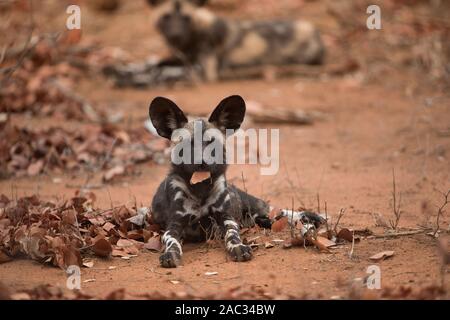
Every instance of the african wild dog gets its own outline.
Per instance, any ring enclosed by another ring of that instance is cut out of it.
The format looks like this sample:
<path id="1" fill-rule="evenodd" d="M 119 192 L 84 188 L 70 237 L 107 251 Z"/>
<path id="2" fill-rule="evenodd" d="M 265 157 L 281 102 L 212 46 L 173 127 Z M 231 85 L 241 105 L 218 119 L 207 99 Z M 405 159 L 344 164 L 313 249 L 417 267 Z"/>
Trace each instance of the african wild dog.
<path id="1" fill-rule="evenodd" d="M 206 1 L 192 0 L 149 0 L 156 8 L 156 26 L 175 55 L 179 57 L 186 63 L 200 66 L 206 79 L 212 82 L 220 77 L 222 71 L 240 68 L 268 65 L 274 66 L 300 64 L 319 64 L 323 61 L 325 50 L 319 32 L 311 23 L 302 20 L 288 21 L 234 21 L 217 16 L 207 9 L 199 6 L 199 1 L 202 5 Z"/>
<path id="2" fill-rule="evenodd" d="M 252 255 L 251 247 L 242 243 L 239 232 L 240 225 L 250 226 L 256 224 L 265 228 L 271 228 L 271 221 L 268 216 L 270 210 L 268 204 L 227 183 L 225 175 L 227 169 L 225 143 L 227 129 L 238 130 L 245 116 L 245 102 L 240 96 L 234 95 L 222 100 L 212 113 L 209 118 L 198 118 L 189 121 L 180 108 L 173 102 L 167 98 L 157 97 L 151 102 L 149 109 L 150 118 L 159 135 L 171 140 L 173 144 L 170 173 L 159 187 L 152 201 L 152 215 L 154 222 L 160 224 L 165 231 L 162 241 L 165 246 L 165 251 L 160 257 L 160 262 L 163 267 L 175 267 L 180 264 L 182 253 L 181 240 L 199 241 L 206 239 L 207 233 L 214 229 L 225 238 L 226 250 L 234 261 L 246 261 L 251 259 Z M 207 156 L 206 149 L 218 142 L 219 150 L 223 150 L 222 161 L 212 161 Z M 182 162 L 174 161 L 174 151 L 184 140 L 188 141 L 188 152 L 178 151 L 181 157 L 186 156 Z M 196 183 L 191 179 L 200 172 L 207 173 L 207 178 L 202 181 Z M 199 145 L 192 139 L 198 132 L 202 137 Z M 201 160 L 196 162 L 195 155 L 202 154 Z M 320 220 L 317 216 L 311 215 L 307 219 Z M 188 135 L 180 135 L 181 131 Z"/>

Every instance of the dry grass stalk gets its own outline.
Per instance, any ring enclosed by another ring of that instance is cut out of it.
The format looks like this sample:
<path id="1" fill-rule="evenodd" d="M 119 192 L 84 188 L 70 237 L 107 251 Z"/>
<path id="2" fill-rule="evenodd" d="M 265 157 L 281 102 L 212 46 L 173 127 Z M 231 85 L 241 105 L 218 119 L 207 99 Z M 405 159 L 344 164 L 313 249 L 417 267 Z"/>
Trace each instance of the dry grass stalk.
<path id="1" fill-rule="evenodd" d="M 401 207 L 401 195 L 399 192 L 398 196 L 399 198 L 397 202 L 397 198 L 396 183 L 395 177 L 395 173 L 394 168 L 392 172 L 393 176 L 393 190 L 392 194 L 393 200 L 393 207 L 394 219 L 389 219 L 389 222 L 392 229 L 396 231 L 398 227 L 400 219 L 402 214 Z"/>
<path id="2" fill-rule="evenodd" d="M 444 213 L 445 209 L 445 208 L 450 202 L 450 188 L 446 193 L 442 192 L 442 194 L 444 197 L 444 201 L 443 203 L 438 209 L 436 220 L 436 228 L 433 234 L 433 236 L 437 237 L 436 236 L 440 229 L 440 220 Z"/>

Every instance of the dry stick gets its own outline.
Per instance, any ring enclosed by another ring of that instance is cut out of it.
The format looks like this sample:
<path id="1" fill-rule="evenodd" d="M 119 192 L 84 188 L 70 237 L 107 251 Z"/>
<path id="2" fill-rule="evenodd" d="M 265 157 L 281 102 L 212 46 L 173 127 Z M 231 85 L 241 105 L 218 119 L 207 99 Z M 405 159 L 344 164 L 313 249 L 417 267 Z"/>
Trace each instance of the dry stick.
<path id="1" fill-rule="evenodd" d="M 337 219 L 335 224 L 334 229 L 335 234 L 337 234 L 337 228 L 339 224 L 340 220 L 344 214 L 346 209 L 342 208 L 341 208 Z"/>
<path id="2" fill-rule="evenodd" d="M 317 212 L 319 215 L 320 211 L 320 196 L 318 192 L 316 196 L 317 198 Z"/>
<path id="3" fill-rule="evenodd" d="M 355 243 L 355 239 L 354 230 L 352 233 L 352 244 L 351 249 L 349 253 L 349 258 L 352 259 L 353 257 L 354 247 Z"/>
<path id="4" fill-rule="evenodd" d="M 440 228 L 440 218 L 443 214 L 444 213 L 444 209 L 450 201 L 449 197 L 450 195 L 450 189 L 446 192 L 448 193 L 444 193 L 442 192 L 443 197 L 444 195 L 444 202 L 438 209 L 438 211 L 436 221 L 436 229 L 433 234 L 434 238 L 435 237 L 438 232 Z"/>
<path id="5" fill-rule="evenodd" d="M 79 238 L 82 242 L 84 247 L 86 244 L 86 243 L 84 239 L 81 234 L 79 226 L 79 223 L 77 217 L 77 211 L 76 211 L 74 206 L 72 204 L 72 208 L 75 215 L 76 225 L 79 237 Z"/>
<path id="6" fill-rule="evenodd" d="M 427 232 L 431 230 L 432 229 L 422 229 L 420 230 L 415 230 L 411 231 L 399 232 L 390 233 L 379 235 L 372 235 L 365 238 L 367 239 L 378 239 L 395 237 L 402 236 L 406 236 L 418 234 Z"/>
<path id="7" fill-rule="evenodd" d="M 292 204 L 291 219 L 290 228 L 291 234 L 291 238 L 294 238 L 295 234 L 293 222 L 294 212 L 294 199 L 292 196 Z"/>
<path id="8" fill-rule="evenodd" d="M 30 51 L 29 45 L 32 39 L 33 32 L 35 28 L 35 25 L 33 11 L 33 4 L 32 0 L 29 0 L 30 12 L 30 18 L 29 16 L 30 24 L 30 31 L 29 33 L 23 49 L 15 65 L 10 68 L 9 67 L 6 71 L 6 75 L 4 79 L 4 80 L 9 78 L 22 64 L 25 58 Z M 1 70 L 4 71 L 6 70 Z"/>
<path id="9" fill-rule="evenodd" d="M 111 208 L 112 210 L 113 208 L 113 203 L 112 198 L 110 193 L 109 188 L 110 187 L 106 186 L 107 192 L 110 200 Z"/>
<path id="10" fill-rule="evenodd" d="M 389 223 L 390 223 L 392 229 L 397 230 L 401 215 L 401 208 L 400 210 L 401 204 L 401 194 L 399 194 L 400 199 L 399 197 L 398 206 L 397 203 L 397 199 L 396 184 L 395 175 L 395 171 L 393 168 L 392 172 L 393 176 L 393 208 L 395 220 L 396 221 L 389 219 Z"/>
<path id="11" fill-rule="evenodd" d="M 327 233 L 327 238 L 329 235 L 330 231 L 328 221 L 327 203 L 326 200 L 324 205 L 325 205 L 324 211 L 325 209 L 325 221 Z"/>

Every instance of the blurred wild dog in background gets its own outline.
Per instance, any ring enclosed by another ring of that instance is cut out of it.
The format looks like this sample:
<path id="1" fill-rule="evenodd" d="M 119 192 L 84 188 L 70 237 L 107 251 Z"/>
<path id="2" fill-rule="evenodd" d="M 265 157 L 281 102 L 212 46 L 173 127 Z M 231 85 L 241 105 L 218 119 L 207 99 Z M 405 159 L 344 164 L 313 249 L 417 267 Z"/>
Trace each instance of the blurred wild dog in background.
<path id="1" fill-rule="evenodd" d="M 319 32 L 311 23 L 301 20 L 253 21 L 235 21 L 219 17 L 209 10 L 203 7 L 205 0 L 148 0 L 148 3 L 155 7 L 155 14 L 156 26 L 173 52 L 184 64 L 200 66 L 204 78 L 209 81 L 214 81 L 220 78 L 223 71 L 264 65 L 271 66 L 302 64 L 321 64 L 324 58 L 325 50 Z"/>

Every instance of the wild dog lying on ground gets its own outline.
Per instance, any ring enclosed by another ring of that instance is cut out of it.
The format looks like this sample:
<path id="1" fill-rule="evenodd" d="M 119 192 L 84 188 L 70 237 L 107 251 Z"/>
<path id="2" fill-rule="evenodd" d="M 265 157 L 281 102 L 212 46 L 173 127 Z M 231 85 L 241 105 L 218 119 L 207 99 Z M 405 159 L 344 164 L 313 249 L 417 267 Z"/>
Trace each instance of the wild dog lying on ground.
<path id="1" fill-rule="evenodd" d="M 234 95 L 222 100 L 208 119 L 199 118 L 189 121 L 180 108 L 168 98 L 156 97 L 151 103 L 149 109 L 150 118 L 159 135 L 171 140 L 173 144 L 170 173 L 159 187 L 152 201 L 152 215 L 154 222 L 159 224 L 165 230 L 162 239 L 166 251 L 160 256 L 160 262 L 163 267 L 176 267 L 181 263 L 182 251 L 181 239 L 193 241 L 206 240 L 207 233 L 217 230 L 225 239 L 226 250 L 234 261 L 246 261 L 252 258 L 252 248 L 242 243 L 239 232 L 241 224 L 248 226 L 256 224 L 265 228 L 271 228 L 271 221 L 268 216 L 270 208 L 267 203 L 227 183 L 225 175 L 227 169 L 225 143 L 226 135 L 231 130 L 238 130 L 245 116 L 245 101 L 239 96 Z M 317 215 L 306 213 L 308 219 L 316 222 L 322 219 Z M 213 144 L 215 151 L 222 151 L 222 157 L 210 150 Z M 193 179 L 200 175 L 205 177 L 198 182 Z M 196 143 L 196 135 L 200 135 L 201 139 L 200 143 Z M 200 162 L 194 159 L 200 154 Z M 188 149 L 178 148 L 181 144 Z M 182 162 L 178 157 L 183 157 Z"/>
<path id="2" fill-rule="evenodd" d="M 303 64 L 319 64 L 323 61 L 325 50 L 318 31 L 311 23 L 302 20 L 288 21 L 233 21 L 217 16 L 207 9 L 197 4 L 206 2 L 197 0 L 148 0 L 154 5 L 158 5 L 156 15 L 156 26 L 175 55 L 181 58 L 185 62 L 192 65 L 200 65 L 204 77 L 209 81 L 213 81 L 219 78 L 224 71 L 248 67 L 267 65 L 275 66 Z"/>

